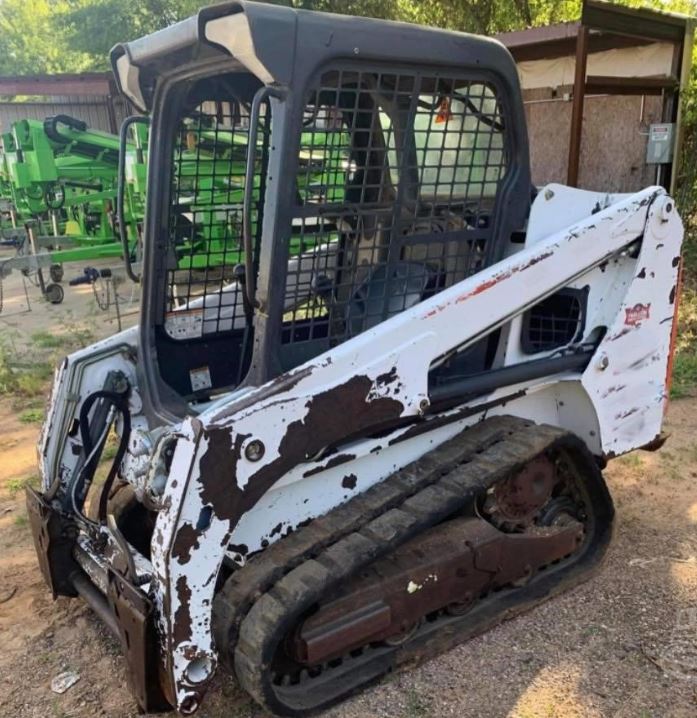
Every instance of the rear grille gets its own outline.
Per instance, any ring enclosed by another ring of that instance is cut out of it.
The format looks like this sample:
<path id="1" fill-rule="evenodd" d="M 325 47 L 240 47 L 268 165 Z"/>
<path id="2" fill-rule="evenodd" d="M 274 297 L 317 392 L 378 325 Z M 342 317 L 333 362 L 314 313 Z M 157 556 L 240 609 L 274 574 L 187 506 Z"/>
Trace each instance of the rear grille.
<path id="1" fill-rule="evenodd" d="M 523 351 L 528 354 L 548 351 L 566 346 L 581 337 L 584 327 L 587 290 L 564 289 L 541 301 L 524 314 L 521 342 Z"/>

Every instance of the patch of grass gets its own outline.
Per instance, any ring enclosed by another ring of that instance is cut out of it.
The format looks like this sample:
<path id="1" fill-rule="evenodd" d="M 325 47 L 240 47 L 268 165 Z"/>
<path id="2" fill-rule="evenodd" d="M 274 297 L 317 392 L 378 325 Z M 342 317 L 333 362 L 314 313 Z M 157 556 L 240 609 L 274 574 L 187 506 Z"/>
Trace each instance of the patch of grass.
<path id="1" fill-rule="evenodd" d="M 18 514 L 14 519 L 14 525 L 22 528 L 28 525 L 28 519 L 26 514 Z"/>
<path id="2" fill-rule="evenodd" d="M 81 327 L 76 325 L 76 326 L 68 331 L 74 348 L 84 348 L 95 342 L 96 338 L 95 332 L 89 328 Z"/>
<path id="3" fill-rule="evenodd" d="M 39 362 L 31 366 L 24 366 L 19 369 L 16 376 L 16 393 L 22 396 L 29 397 L 33 397 L 46 394 L 49 380 L 53 377 L 53 366 L 47 362 Z"/>
<path id="4" fill-rule="evenodd" d="M 35 332 L 31 336 L 32 343 L 40 348 L 51 349 L 61 348 L 65 346 L 67 342 L 67 338 L 61 335 L 53 334 L 44 330 Z"/>
<path id="5" fill-rule="evenodd" d="M 49 380 L 53 374 L 53 362 L 29 352 L 22 352 L 18 350 L 11 337 L 0 335 L 0 394 L 5 394 L 26 397 L 32 397 L 45 394 Z"/>
<path id="6" fill-rule="evenodd" d="M 10 393 L 16 388 L 16 378 L 13 366 L 13 358 L 17 353 L 10 336 L 4 334 L 0 336 L 0 394 Z"/>
<path id="7" fill-rule="evenodd" d="M 673 366 L 673 377 L 670 395 L 672 399 L 682 398 L 690 395 L 697 387 L 697 353 L 685 352 L 681 352 L 676 354 Z"/>
<path id="8" fill-rule="evenodd" d="M 689 266 L 686 262 L 685 283 L 681 296 L 679 308 L 678 333 L 677 333 L 671 390 L 670 395 L 673 400 L 691 395 L 697 388 L 697 288 L 695 284 L 695 266 Z"/>
<path id="9" fill-rule="evenodd" d="M 94 328 L 77 321 L 69 314 L 61 323 L 55 332 L 45 330 L 34 332 L 31 336 L 31 346 L 27 348 L 20 348 L 21 344 L 17 341 L 18 333 L 0 333 L 0 394 L 24 398 L 35 397 L 46 393 L 55 367 L 65 355 L 88 345 L 95 340 Z"/>
<path id="10" fill-rule="evenodd" d="M 637 452 L 632 452 L 619 457 L 618 461 L 622 464 L 628 467 L 637 468 L 643 465 L 643 459 Z"/>
<path id="11" fill-rule="evenodd" d="M 44 410 L 40 408 L 31 408 L 24 411 L 19 414 L 18 418 L 21 423 L 29 424 L 34 423 L 39 423 L 43 421 L 44 415 Z"/>
<path id="12" fill-rule="evenodd" d="M 61 325 L 66 342 L 63 346 L 72 350 L 85 347 L 94 342 L 96 337 L 94 327 L 86 325 L 84 321 L 78 321 L 74 316 L 72 312 L 68 312 L 64 318 Z M 94 325 L 96 320 L 92 319 L 90 323 Z"/>
<path id="13" fill-rule="evenodd" d="M 27 486 L 31 486 L 34 488 L 38 488 L 40 484 L 40 478 L 33 474 L 32 476 L 19 478 L 14 478 L 7 481 L 6 486 L 7 490 L 11 497 L 15 497 Z"/>
<path id="14" fill-rule="evenodd" d="M 78 322 L 70 312 L 62 320 L 57 332 L 42 330 L 35 332 L 31 335 L 33 345 L 42 349 L 59 349 L 66 353 L 79 348 L 83 348 L 95 341 L 95 333 L 92 327 L 86 326 L 84 322 Z"/>

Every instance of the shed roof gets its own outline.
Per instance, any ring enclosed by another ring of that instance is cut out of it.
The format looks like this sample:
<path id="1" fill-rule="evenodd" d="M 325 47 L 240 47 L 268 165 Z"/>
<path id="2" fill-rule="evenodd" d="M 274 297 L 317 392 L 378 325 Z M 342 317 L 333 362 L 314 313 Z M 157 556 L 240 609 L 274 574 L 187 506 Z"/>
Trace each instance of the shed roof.
<path id="1" fill-rule="evenodd" d="M 556 58 L 574 54 L 578 30 L 583 25 L 591 29 L 588 51 L 592 53 L 617 48 L 638 46 L 660 41 L 682 42 L 687 28 L 695 19 L 685 15 L 645 8 L 631 8 L 597 0 L 584 0 L 581 20 L 498 34 L 497 38 L 510 50 L 517 62 L 531 60 Z"/>

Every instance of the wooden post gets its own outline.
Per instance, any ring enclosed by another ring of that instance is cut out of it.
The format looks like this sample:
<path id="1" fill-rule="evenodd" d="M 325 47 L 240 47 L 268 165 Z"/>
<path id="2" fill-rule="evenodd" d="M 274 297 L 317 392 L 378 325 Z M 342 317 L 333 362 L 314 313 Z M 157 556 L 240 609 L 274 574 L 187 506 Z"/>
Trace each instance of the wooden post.
<path id="1" fill-rule="evenodd" d="M 567 176 L 567 185 L 574 187 L 578 185 L 583 118 L 587 62 L 589 29 L 582 24 L 578 30 L 576 47 L 575 74 L 572 108 Z"/>
<path id="2" fill-rule="evenodd" d="M 678 70 L 679 88 L 676 98 L 675 116 L 676 128 L 674 142 L 673 159 L 670 169 L 670 175 L 664 178 L 664 183 L 674 197 L 676 193 L 679 174 L 682 170 L 681 161 L 685 159 L 681 156 L 684 137 L 683 114 L 683 93 L 688 89 L 692 60 L 695 25 L 693 18 L 686 21 L 684 39 L 681 45 L 680 65 Z"/>

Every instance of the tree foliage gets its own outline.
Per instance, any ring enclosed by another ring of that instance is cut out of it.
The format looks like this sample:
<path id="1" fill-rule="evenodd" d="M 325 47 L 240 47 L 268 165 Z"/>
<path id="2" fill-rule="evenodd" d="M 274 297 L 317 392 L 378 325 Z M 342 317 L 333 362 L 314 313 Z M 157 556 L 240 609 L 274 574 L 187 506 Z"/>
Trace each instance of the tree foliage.
<path id="1" fill-rule="evenodd" d="M 0 74 L 27 74 L 65 71 L 78 72 L 94 65 L 96 61 L 89 54 L 76 47 L 72 48 L 66 43 L 68 33 L 65 28 L 56 22 L 57 14 L 66 10 L 68 5 L 62 0 L 2 0 L 0 4 Z"/>
<path id="2" fill-rule="evenodd" d="M 196 12 L 207 0 L 0 0 L 0 74 L 22 74 L 48 72 L 76 72 L 88 69 L 107 69 L 109 49 L 118 42 L 134 39 L 167 26 Z M 581 0 L 266 0 L 294 7 L 412 22 L 489 35 L 499 32 L 579 18 Z M 697 0 L 620 0 L 625 4 L 637 6 L 642 3 L 687 13 L 697 12 Z"/>

